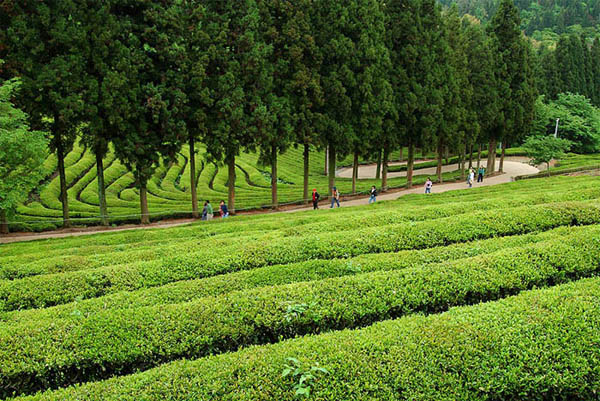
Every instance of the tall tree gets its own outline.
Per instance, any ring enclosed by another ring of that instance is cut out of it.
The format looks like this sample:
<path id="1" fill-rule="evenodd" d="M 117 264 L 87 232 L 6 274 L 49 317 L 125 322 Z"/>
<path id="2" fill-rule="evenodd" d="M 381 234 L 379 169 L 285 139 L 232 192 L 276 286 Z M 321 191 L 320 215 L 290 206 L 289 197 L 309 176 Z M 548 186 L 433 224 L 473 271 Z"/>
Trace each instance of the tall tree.
<path id="1" fill-rule="evenodd" d="M 596 38 L 590 50 L 590 56 L 592 69 L 592 73 L 591 98 L 593 104 L 600 107 L 600 38 Z"/>
<path id="2" fill-rule="evenodd" d="M 262 96 L 268 75 L 265 65 L 270 50 L 261 39 L 259 23 L 260 15 L 256 2 L 252 0 L 245 0 L 234 2 L 227 2 L 220 0 L 208 0 L 203 3 L 208 10 L 207 31 L 213 40 L 211 47 L 212 54 L 207 68 L 208 82 L 212 102 L 207 114 L 207 129 L 203 139 L 207 147 L 207 156 L 214 161 L 224 161 L 228 169 L 228 203 L 230 212 L 235 213 L 235 204 L 236 158 L 243 149 L 251 149 L 255 148 L 258 131 L 265 122 L 263 118 L 268 117 Z"/>
<path id="3" fill-rule="evenodd" d="M 206 30 L 205 24 L 208 19 L 207 9 L 200 0 L 187 0 L 178 2 L 172 2 L 164 15 L 164 21 L 163 32 L 167 33 L 183 51 L 179 53 L 182 58 L 179 74 L 183 77 L 180 88 L 185 94 L 187 102 L 181 119 L 185 122 L 187 133 L 187 142 L 189 150 L 188 158 L 190 175 L 190 189 L 192 208 L 192 217 L 199 218 L 197 187 L 197 171 L 196 167 L 197 143 L 207 132 L 207 115 L 212 104 L 208 82 L 207 69 L 212 52 L 211 39 Z"/>
<path id="4" fill-rule="evenodd" d="M 490 135 L 490 143 L 488 157 L 488 172 L 493 172 L 495 168 L 496 145 L 498 140 L 502 141 L 502 162 L 507 142 L 518 138 L 528 132 L 530 126 L 533 119 L 533 113 L 536 94 L 531 65 L 532 61 L 530 45 L 524 38 L 520 30 L 520 20 L 517 8 L 511 0 L 502 0 L 498 10 L 492 19 L 489 28 L 495 43 L 496 66 L 496 79 L 500 87 L 499 94 L 501 100 L 499 117 Z"/>
<path id="5" fill-rule="evenodd" d="M 143 224 L 149 223 L 149 213 L 147 197 L 147 182 L 161 160 L 170 161 L 174 159 L 182 141 L 187 134 L 182 117 L 186 100 L 185 94 L 181 91 L 183 77 L 179 72 L 182 67 L 184 47 L 179 44 L 176 37 L 172 37 L 163 31 L 168 10 L 169 2 L 158 3 L 147 0 L 137 3 L 136 9 L 128 7 L 115 7 L 114 11 L 119 16 L 121 40 L 124 45 L 121 61 L 115 66 L 122 78 L 119 93 L 122 103 L 122 118 L 109 121 L 108 127 L 114 135 L 113 140 L 117 157 L 132 170 L 140 196 L 141 220 Z"/>
<path id="6" fill-rule="evenodd" d="M 82 24 L 75 18 L 81 10 L 77 3 L 71 0 L 59 0 L 51 2 L 25 2 L 9 1 L 0 8 L 0 20 L 6 28 L 3 36 L 4 46 L 1 56 L 7 61 L 7 69 L 21 78 L 22 84 L 18 102 L 29 115 L 32 128 L 50 133 L 50 149 L 56 154 L 58 161 L 58 170 L 64 227 L 70 227 L 70 223 L 64 159 L 76 139 L 76 132 L 82 120 L 84 103 L 83 98 L 86 76 L 86 66 L 84 54 L 82 50 L 85 46 L 85 33 Z"/>
<path id="7" fill-rule="evenodd" d="M 351 140 L 363 136 L 371 129 L 379 131 L 389 96 L 386 81 L 383 77 L 387 56 L 383 41 L 385 32 L 383 14 L 380 2 L 376 0 L 354 0 L 350 1 L 334 0 L 319 0 L 313 5 L 316 40 L 322 53 L 321 78 L 325 101 L 321 109 L 323 116 L 321 123 L 322 141 L 328 146 L 329 176 L 329 195 L 335 183 L 336 159 L 353 151 L 352 143 L 357 144 L 361 139 Z"/>
<path id="8" fill-rule="evenodd" d="M 42 165 L 47 155 L 48 140 L 42 132 L 30 130 L 27 121 L 27 115 L 11 103 L 20 81 L 13 79 L 4 82 L 0 81 L 0 234 L 7 234 L 9 230 L 7 218 L 15 212 L 17 206 L 26 199 L 31 190 L 35 188 L 43 177 Z M 0 69 L 3 63 L 0 59 Z"/>
<path id="9" fill-rule="evenodd" d="M 465 50 L 468 62 L 468 80 L 472 86 L 472 96 L 469 100 L 471 110 L 475 112 L 475 124 L 471 125 L 469 136 L 472 145 L 478 144 L 478 161 L 480 157 L 481 144 L 487 142 L 489 134 L 493 128 L 493 124 L 497 117 L 499 110 L 498 87 L 496 81 L 494 56 L 492 50 L 492 43 L 480 23 L 465 17 L 463 21 L 466 39 Z"/>
<path id="10" fill-rule="evenodd" d="M 82 143 L 95 154 L 98 191 L 99 207 L 102 225 L 109 225 L 104 176 L 104 167 L 103 160 L 109 149 L 109 145 L 112 139 L 112 130 L 106 125 L 111 121 L 120 119 L 123 105 L 120 96 L 120 88 L 114 85 L 122 79 L 115 66 L 120 62 L 124 49 L 120 36 L 120 25 L 110 2 L 99 2 L 87 0 L 76 17 L 85 34 L 85 41 L 81 51 L 85 61 L 86 78 L 83 95 L 84 105 L 84 124 L 82 130 Z"/>

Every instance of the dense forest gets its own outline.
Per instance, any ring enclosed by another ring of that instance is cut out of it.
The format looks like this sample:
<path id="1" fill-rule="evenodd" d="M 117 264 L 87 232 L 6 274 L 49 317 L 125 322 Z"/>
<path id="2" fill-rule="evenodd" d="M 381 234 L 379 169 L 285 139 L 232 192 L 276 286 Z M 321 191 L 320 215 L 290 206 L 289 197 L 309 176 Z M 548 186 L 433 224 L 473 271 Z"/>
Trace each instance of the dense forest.
<path id="1" fill-rule="evenodd" d="M 579 1 L 567 0 L 540 0 L 536 1 L 524 0 L 515 0 L 515 4 L 520 11 L 521 27 L 527 35 L 531 35 L 538 31 L 548 30 L 558 34 L 570 32 L 572 26 L 579 26 L 583 28 L 597 28 L 600 23 L 600 0 Z M 499 4 L 500 0 L 440 0 L 441 4 L 448 5 L 456 3 L 461 14 L 470 14 L 484 21 L 488 20 L 495 14 Z"/>

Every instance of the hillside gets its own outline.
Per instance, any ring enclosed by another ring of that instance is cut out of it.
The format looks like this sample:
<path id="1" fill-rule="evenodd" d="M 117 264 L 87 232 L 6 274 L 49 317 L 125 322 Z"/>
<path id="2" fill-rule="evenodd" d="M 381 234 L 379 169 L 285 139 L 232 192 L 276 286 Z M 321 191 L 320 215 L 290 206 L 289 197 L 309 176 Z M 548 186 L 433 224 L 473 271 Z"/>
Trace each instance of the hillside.
<path id="1" fill-rule="evenodd" d="M 190 174 L 189 152 L 186 146 L 178 156 L 178 163 L 159 168 L 148 184 L 148 197 L 152 219 L 187 216 L 191 214 Z M 73 150 L 66 158 L 65 162 L 70 209 L 75 224 L 98 224 L 98 197 L 95 159 L 93 155 L 77 143 Z M 32 230 L 37 231 L 58 227 L 62 224 L 59 181 L 56 169 L 56 157 L 52 154 L 44 164 L 47 178 L 38 194 L 33 193 L 28 202 L 20 206 L 11 226 L 11 230 Z M 134 178 L 130 171 L 110 153 L 105 160 L 105 177 L 110 223 L 139 222 L 139 191 L 133 187 Z M 242 154 L 236 162 L 236 201 L 238 211 L 261 208 L 270 204 L 271 194 L 269 168 L 259 166 L 257 154 Z M 302 150 L 292 148 L 280 156 L 278 190 L 281 204 L 302 202 L 303 180 Z M 227 168 L 205 161 L 201 149 L 197 157 L 196 170 L 199 200 L 208 200 L 216 206 L 223 199 L 227 200 Z M 313 151 L 310 157 L 310 189 L 315 188 L 323 194 L 327 194 L 327 177 L 324 173 L 324 152 Z M 357 191 L 366 193 L 372 185 L 380 186 L 380 180 L 359 180 Z M 351 179 L 338 178 L 337 185 L 343 195 L 351 193 Z M 390 188 L 405 185 L 405 178 L 390 179 Z M 460 175 L 456 172 L 445 174 L 450 180 Z M 426 177 L 416 176 L 416 185 L 424 182 Z M 392 160 L 399 159 L 399 151 L 391 155 Z M 353 163 L 350 159 L 339 163 L 345 165 Z"/>
<path id="2" fill-rule="evenodd" d="M 576 26 L 583 28 L 598 28 L 600 21 L 600 1 L 596 0 L 579 1 L 567 0 L 546 0 L 542 1 L 516 0 L 515 5 L 519 8 L 521 17 L 521 28 L 529 35 L 537 31 L 549 30 L 558 34 L 569 32 L 571 27 Z M 448 6 L 455 3 L 462 14 L 469 14 L 486 21 L 494 15 L 500 2 L 499 0 L 440 0 L 441 3 Z"/>
<path id="3" fill-rule="evenodd" d="M 600 265 L 600 177 L 583 176 L 520 181 L 497 186 L 429 195 L 409 195 L 399 200 L 358 207 L 285 214 L 254 215 L 169 229 L 103 234 L 86 237 L 0 245 L 0 398 L 16 401 L 207 400 L 429 400 L 472 399 L 540 399 L 594 399 L 600 384 L 598 364 L 600 357 Z"/>

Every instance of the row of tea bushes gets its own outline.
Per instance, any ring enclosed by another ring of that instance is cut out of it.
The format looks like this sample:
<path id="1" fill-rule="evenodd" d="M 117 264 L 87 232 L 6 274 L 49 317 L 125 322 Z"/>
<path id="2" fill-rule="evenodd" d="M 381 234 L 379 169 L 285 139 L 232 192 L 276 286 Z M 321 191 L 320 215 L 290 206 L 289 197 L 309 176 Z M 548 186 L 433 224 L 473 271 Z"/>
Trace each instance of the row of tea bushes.
<path id="1" fill-rule="evenodd" d="M 354 276 L 260 288 L 200 299 L 189 303 L 137 308 L 124 311 L 108 311 L 79 319 L 37 320 L 4 328 L 0 335 L 0 387 L 5 397 L 14 392 L 26 393 L 53 387 L 129 373 L 182 357 L 193 358 L 234 350 L 242 346 L 269 343 L 305 334 L 365 326 L 375 322 L 417 312 L 432 313 L 443 312 L 452 306 L 472 304 L 501 298 L 538 286 L 552 285 L 597 274 L 600 270 L 600 227 L 596 226 L 562 238 L 458 261 L 393 271 L 368 273 Z"/>

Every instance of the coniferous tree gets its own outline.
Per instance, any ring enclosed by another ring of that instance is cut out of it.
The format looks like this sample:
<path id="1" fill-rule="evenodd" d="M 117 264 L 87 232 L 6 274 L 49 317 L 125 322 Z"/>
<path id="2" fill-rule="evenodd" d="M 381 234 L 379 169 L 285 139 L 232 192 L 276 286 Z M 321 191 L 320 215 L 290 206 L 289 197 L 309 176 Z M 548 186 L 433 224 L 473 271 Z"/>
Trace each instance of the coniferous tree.
<path id="1" fill-rule="evenodd" d="M 4 21 L 6 28 L 3 33 L 3 57 L 7 63 L 6 70 L 21 78 L 22 88 L 19 94 L 18 103 L 29 116 L 32 129 L 50 132 L 50 149 L 57 155 L 60 186 L 60 200 L 62 204 L 63 226 L 70 227 L 70 222 L 64 159 L 76 140 L 77 130 L 83 119 L 83 96 L 86 78 L 86 65 L 82 48 L 85 48 L 85 28 L 77 21 L 82 9 L 73 0 L 59 0 L 52 2 L 13 2 L 11 6 L 6 5 L 0 8 L 0 21 Z"/>
<path id="2" fill-rule="evenodd" d="M 590 86 L 591 92 L 591 99 L 593 104 L 600 107 L 600 38 L 596 38 L 590 50 L 590 58 L 591 68 L 592 82 Z"/>
<path id="3" fill-rule="evenodd" d="M 209 78 L 208 82 L 211 95 L 211 105 L 207 117 L 207 129 L 202 141 L 207 145 L 207 158 L 217 162 L 224 162 L 228 170 L 228 205 L 231 213 L 235 213 L 236 158 L 242 150 L 255 149 L 258 132 L 268 115 L 263 99 L 264 90 L 269 76 L 265 65 L 270 50 L 262 40 L 259 30 L 260 16 L 256 2 L 252 0 L 230 2 L 219 0 L 208 0 L 204 2 L 208 12 L 207 31 L 213 39 L 211 46 L 213 52 L 207 71 Z"/>
<path id="4" fill-rule="evenodd" d="M 502 0 L 498 10 L 491 22 L 489 28 L 495 43 L 496 67 L 496 78 L 500 87 L 499 96 L 501 100 L 499 116 L 490 134 L 490 143 L 488 157 L 488 171 L 492 173 L 495 169 L 496 144 L 498 140 L 502 141 L 502 162 L 508 141 L 515 140 L 527 132 L 533 118 L 533 113 L 535 98 L 535 88 L 531 65 L 531 51 L 529 43 L 525 41 L 519 28 L 520 22 L 518 11 L 511 0 Z"/>
<path id="5" fill-rule="evenodd" d="M 116 7 L 115 12 L 119 15 L 121 39 L 125 48 L 122 53 L 122 58 L 115 67 L 122 79 L 118 95 L 121 96 L 122 118 L 109 121 L 108 128 L 112 130 L 116 156 L 132 170 L 136 187 L 139 191 L 142 224 L 150 223 L 147 197 L 147 183 L 161 161 L 173 161 L 182 141 L 187 136 L 185 124 L 182 117 L 186 100 L 185 95 L 182 90 L 184 76 L 179 73 L 182 67 L 184 47 L 179 44 L 176 37 L 167 35 L 162 29 L 166 23 L 165 18 L 169 18 L 168 2 L 160 3 L 146 1 L 138 3 L 136 8 Z"/>

